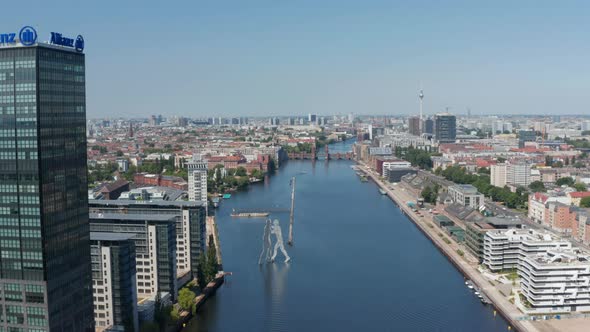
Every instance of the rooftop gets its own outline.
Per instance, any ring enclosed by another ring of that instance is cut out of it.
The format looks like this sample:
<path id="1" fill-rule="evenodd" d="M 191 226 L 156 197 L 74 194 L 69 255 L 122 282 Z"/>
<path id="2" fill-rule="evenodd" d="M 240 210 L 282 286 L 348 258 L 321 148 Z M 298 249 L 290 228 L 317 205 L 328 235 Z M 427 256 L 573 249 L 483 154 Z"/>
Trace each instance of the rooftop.
<path id="1" fill-rule="evenodd" d="M 90 232 L 90 239 L 93 241 L 123 241 L 134 238 L 134 235 L 129 233 L 122 233 L 100 232 Z"/>
<path id="2" fill-rule="evenodd" d="M 455 190 L 461 191 L 463 193 L 475 194 L 479 192 L 478 191 L 477 188 L 470 184 L 457 184 L 452 186 Z"/>
<path id="3" fill-rule="evenodd" d="M 146 221 L 175 221 L 177 217 L 169 215 L 145 214 L 135 214 L 113 213 L 90 213 L 89 215 L 90 219 L 120 220 Z"/>
<path id="4" fill-rule="evenodd" d="M 164 201 L 160 200 L 150 201 L 123 200 L 122 200 L 89 200 L 89 205 L 99 206 L 97 205 L 106 206 L 129 206 L 134 205 L 150 206 L 166 207 L 164 206 L 185 207 L 200 207 L 204 206 L 204 203 L 200 201 Z"/>
<path id="5" fill-rule="evenodd" d="M 527 257 L 540 265 L 545 266 L 579 266 L 590 267 L 590 257 L 587 252 L 584 252 L 578 249 L 552 249 L 544 253 L 537 254 Z"/>

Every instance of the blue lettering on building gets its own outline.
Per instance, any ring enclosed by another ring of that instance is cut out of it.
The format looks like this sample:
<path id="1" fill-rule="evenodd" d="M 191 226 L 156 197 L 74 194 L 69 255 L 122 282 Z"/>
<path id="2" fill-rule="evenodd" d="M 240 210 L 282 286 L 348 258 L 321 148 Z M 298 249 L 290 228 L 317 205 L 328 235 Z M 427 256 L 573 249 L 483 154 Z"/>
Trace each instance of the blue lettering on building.
<path id="1" fill-rule="evenodd" d="M 51 35 L 51 43 L 57 45 L 69 47 L 74 47 L 74 39 L 63 37 L 61 33 L 52 32 Z"/>
<path id="2" fill-rule="evenodd" d="M 84 40 L 82 36 L 78 35 L 76 39 L 64 37 L 61 33 L 53 32 L 51 32 L 51 36 L 50 43 L 52 44 L 57 45 L 74 48 L 78 52 L 82 52 L 84 48 Z"/>
<path id="3" fill-rule="evenodd" d="M 0 34 L 0 44 L 16 43 L 15 42 L 15 38 L 16 34 L 14 33 L 9 33 L 5 34 Z"/>
<path id="4" fill-rule="evenodd" d="M 17 40 L 17 33 L 8 33 L 0 34 L 0 44 L 16 44 L 19 40 L 22 45 L 26 46 L 30 46 L 35 44 L 37 39 L 37 32 L 33 27 L 29 26 L 25 26 L 19 31 Z"/>

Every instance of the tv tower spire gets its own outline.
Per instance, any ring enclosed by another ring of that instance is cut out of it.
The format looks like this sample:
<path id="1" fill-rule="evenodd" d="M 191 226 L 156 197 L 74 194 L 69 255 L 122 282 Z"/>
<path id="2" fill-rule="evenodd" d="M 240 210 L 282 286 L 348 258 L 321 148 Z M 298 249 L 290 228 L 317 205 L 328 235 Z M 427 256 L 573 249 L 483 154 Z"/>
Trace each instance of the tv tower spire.
<path id="1" fill-rule="evenodd" d="M 420 104 L 419 123 L 419 130 L 421 134 L 423 131 L 423 100 L 424 96 L 423 91 L 421 88 L 418 96 L 420 100 Z"/>

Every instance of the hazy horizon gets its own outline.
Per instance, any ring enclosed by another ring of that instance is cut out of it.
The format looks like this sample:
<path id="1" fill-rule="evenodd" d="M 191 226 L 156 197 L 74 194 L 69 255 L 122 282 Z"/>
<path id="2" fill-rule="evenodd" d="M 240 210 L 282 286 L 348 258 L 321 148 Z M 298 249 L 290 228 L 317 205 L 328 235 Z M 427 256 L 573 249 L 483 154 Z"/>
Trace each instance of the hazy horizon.
<path id="1" fill-rule="evenodd" d="M 87 97 L 87 118 L 148 116 L 154 114 L 196 117 L 223 116 L 277 116 L 305 114 L 414 114 L 418 112 L 418 91 L 424 88 L 424 114 L 439 113 L 449 106 L 452 113 L 465 114 L 468 107 L 474 115 L 530 114 L 534 115 L 589 114 L 584 88 L 590 84 L 589 46 L 585 33 L 589 26 L 590 3 L 537 1 L 517 2 L 502 1 L 489 4 L 458 1 L 435 4 L 419 1 L 404 3 L 389 1 L 302 1 L 293 2 L 257 1 L 227 3 L 205 1 L 171 5 L 162 3 L 149 7 L 141 2 L 105 2 L 80 5 L 77 1 L 31 2 L 25 16 L 19 3 L 11 2 L 4 5 L 5 16 L 1 32 L 15 32 L 25 25 L 35 26 L 42 41 L 54 30 L 68 36 L 83 35 L 86 41 Z"/>

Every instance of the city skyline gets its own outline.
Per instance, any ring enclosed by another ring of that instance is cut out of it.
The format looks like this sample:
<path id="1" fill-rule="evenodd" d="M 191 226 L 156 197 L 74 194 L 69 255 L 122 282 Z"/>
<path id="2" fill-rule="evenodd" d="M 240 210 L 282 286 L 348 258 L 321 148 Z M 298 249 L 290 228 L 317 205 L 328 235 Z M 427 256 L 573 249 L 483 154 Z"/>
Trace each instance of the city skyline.
<path id="1" fill-rule="evenodd" d="M 413 3 L 409 5 L 379 1 L 361 3 L 328 1 L 319 6 L 307 0 L 293 4 L 258 1 L 253 3 L 228 5 L 207 3 L 179 5 L 184 11 L 164 6 L 138 9 L 136 4 L 117 4 L 114 12 L 108 2 L 100 6 L 88 5 L 82 10 L 94 15 L 78 15 L 79 8 L 64 3 L 36 4 L 26 17 L 6 17 L 2 30 L 11 31 L 28 24 L 38 28 L 41 40 L 47 40 L 52 28 L 67 34 L 82 33 L 92 50 L 88 59 L 88 117 L 95 118 L 101 116 L 155 114 L 203 117 L 212 114 L 235 116 L 244 114 L 273 116 L 297 114 L 412 114 L 420 109 L 416 93 L 422 87 L 425 93 L 424 115 L 442 112 L 448 106 L 454 114 L 464 113 L 469 107 L 473 114 L 520 114 L 587 113 L 583 90 L 590 70 L 583 60 L 589 52 L 581 31 L 589 24 L 583 20 L 589 4 L 572 2 L 555 7 L 549 1 L 515 5 L 506 1 L 486 9 L 458 2 L 441 6 Z"/>

